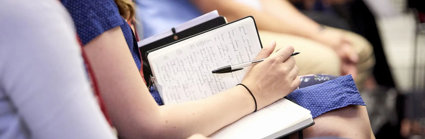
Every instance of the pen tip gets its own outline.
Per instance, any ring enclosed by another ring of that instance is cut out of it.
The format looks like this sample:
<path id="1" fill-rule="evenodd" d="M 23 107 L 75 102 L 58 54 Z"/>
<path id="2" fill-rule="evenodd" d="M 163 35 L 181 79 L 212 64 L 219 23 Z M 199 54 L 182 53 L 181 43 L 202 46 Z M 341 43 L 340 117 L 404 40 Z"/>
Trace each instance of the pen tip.
<path id="1" fill-rule="evenodd" d="M 300 54 L 300 52 L 294 52 L 294 53 L 290 55 L 293 56 Z"/>

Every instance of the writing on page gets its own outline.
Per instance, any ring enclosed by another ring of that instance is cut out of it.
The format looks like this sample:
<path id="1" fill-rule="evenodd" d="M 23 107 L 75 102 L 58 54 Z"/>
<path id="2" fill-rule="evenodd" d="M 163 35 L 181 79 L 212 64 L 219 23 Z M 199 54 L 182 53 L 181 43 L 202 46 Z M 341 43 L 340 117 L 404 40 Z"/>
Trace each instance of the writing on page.
<path id="1" fill-rule="evenodd" d="M 249 21 L 236 24 L 231 24 L 179 42 L 166 47 L 167 49 L 160 49 L 149 54 L 148 58 L 151 64 L 156 81 L 157 86 L 165 103 L 176 103 L 204 98 L 226 89 L 232 87 L 241 81 L 244 75 L 245 71 L 241 71 L 224 74 L 212 74 L 212 70 L 218 67 L 245 62 L 253 60 L 261 48 L 256 31 L 255 26 L 252 21 L 248 22 Z M 154 72 L 161 72 L 159 75 Z"/>

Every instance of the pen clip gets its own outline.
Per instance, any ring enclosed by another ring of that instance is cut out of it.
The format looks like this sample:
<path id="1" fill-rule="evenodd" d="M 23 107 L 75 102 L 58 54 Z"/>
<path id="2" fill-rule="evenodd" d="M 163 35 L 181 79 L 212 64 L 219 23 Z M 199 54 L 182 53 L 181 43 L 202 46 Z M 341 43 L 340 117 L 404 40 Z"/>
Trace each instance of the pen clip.
<path id="1" fill-rule="evenodd" d="M 151 76 L 148 78 L 150 79 L 148 83 L 148 87 L 156 86 L 155 85 L 155 77 Z"/>

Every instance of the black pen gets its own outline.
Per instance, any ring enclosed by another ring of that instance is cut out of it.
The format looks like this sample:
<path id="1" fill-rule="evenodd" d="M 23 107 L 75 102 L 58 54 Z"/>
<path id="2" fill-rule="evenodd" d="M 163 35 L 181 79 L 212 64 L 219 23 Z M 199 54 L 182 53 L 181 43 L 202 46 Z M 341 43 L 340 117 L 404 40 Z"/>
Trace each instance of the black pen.
<path id="1" fill-rule="evenodd" d="M 241 70 L 246 67 L 251 65 L 252 64 L 258 63 L 264 61 L 264 59 L 258 59 L 260 60 L 256 60 L 244 63 L 233 65 L 229 65 L 218 68 L 212 71 L 212 73 L 227 73 L 236 71 Z M 290 55 L 293 56 L 294 56 L 300 53 L 301 52 L 295 52 Z"/>

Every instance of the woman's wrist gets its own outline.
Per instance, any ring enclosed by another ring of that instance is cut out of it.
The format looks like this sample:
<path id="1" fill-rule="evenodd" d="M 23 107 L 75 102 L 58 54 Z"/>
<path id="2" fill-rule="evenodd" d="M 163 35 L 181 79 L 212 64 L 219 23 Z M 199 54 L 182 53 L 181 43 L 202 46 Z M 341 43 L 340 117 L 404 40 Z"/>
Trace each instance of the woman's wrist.
<path id="1" fill-rule="evenodd" d="M 334 30 L 328 29 L 328 27 L 322 25 L 321 24 L 319 28 L 318 26 L 317 32 L 313 40 L 314 40 L 323 44 L 327 47 L 331 48 L 335 50 L 339 47 L 340 44 L 342 39 L 343 39 L 343 35 L 341 33 Z"/>
<path id="2" fill-rule="evenodd" d="M 240 85 L 236 85 L 233 89 L 235 89 L 235 93 L 237 98 L 241 103 L 244 108 L 242 109 L 246 110 L 247 114 L 252 113 L 255 109 L 255 102 L 253 101 L 253 97 L 251 96 L 247 90 L 247 89 Z M 257 109 L 259 109 L 258 104 L 257 105 Z M 254 93 L 253 95 L 255 96 Z"/>
<path id="3" fill-rule="evenodd" d="M 243 83 L 239 83 L 238 85 L 237 83 L 237 87 L 239 85 L 245 88 L 251 96 L 253 100 L 254 104 L 254 111 L 252 112 L 256 112 L 258 109 L 257 101 L 256 98 L 252 92 L 249 88 L 250 87 L 248 87 L 244 84 Z"/>
<path id="4" fill-rule="evenodd" d="M 324 35 L 326 35 L 326 32 L 327 30 L 325 26 L 320 24 L 317 24 L 316 27 L 312 28 L 307 35 L 307 39 L 308 38 L 317 42 L 319 42 L 323 44 L 324 42 L 324 37 L 325 39 Z"/>

